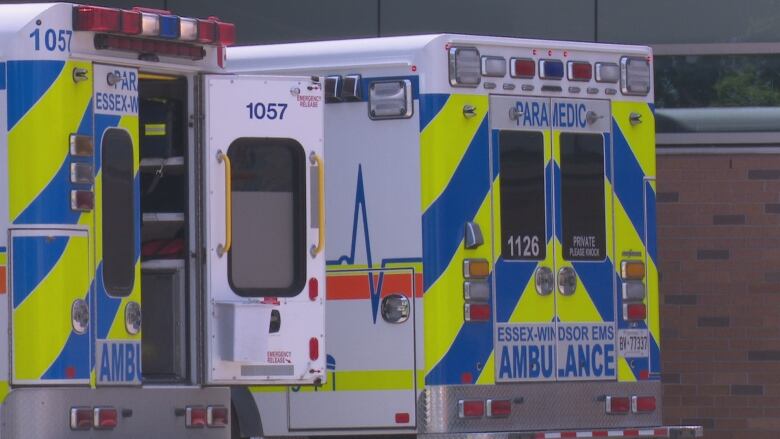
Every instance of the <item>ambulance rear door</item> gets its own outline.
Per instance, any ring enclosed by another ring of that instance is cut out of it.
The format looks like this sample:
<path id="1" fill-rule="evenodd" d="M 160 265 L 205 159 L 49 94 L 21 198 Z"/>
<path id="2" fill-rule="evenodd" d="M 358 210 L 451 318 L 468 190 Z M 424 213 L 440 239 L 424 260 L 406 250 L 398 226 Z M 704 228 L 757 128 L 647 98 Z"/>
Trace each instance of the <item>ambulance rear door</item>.
<path id="1" fill-rule="evenodd" d="M 205 382 L 212 384 L 308 384 L 324 381 L 326 366 L 324 339 L 324 222 L 323 103 L 320 82 L 311 78 L 205 75 L 202 85 L 205 118 L 203 131 L 204 193 L 203 220 L 206 251 L 205 310 Z"/>

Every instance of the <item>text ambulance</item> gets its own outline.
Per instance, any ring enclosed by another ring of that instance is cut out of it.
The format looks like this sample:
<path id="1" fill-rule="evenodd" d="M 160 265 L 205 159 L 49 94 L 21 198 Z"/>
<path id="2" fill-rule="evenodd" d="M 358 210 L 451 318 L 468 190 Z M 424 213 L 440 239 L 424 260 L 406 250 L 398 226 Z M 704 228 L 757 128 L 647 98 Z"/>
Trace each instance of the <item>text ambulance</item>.
<path id="1" fill-rule="evenodd" d="M 324 343 L 323 164 L 323 89 L 318 78 L 231 76 L 223 73 L 225 47 L 235 41 L 235 27 L 212 17 L 204 20 L 175 16 L 166 11 L 142 9 L 125 10 L 58 3 L 52 4 L 0 5 L 0 176 L 0 324 L 10 337 L 0 345 L 0 438 L 166 437 L 228 438 L 241 406 L 257 411 L 247 388 L 228 385 L 315 384 L 326 379 Z"/>
<path id="2" fill-rule="evenodd" d="M 433 35 L 230 48 L 226 56 L 235 72 L 324 75 L 325 80 L 325 134 L 329 171 L 326 185 L 327 215 L 327 285 L 328 383 L 321 387 L 253 388 L 265 435 L 413 435 L 541 438 L 580 437 L 700 437 L 700 427 L 663 427 L 661 412 L 661 356 L 655 228 L 655 155 L 651 51 L 644 47 L 452 35 Z"/>

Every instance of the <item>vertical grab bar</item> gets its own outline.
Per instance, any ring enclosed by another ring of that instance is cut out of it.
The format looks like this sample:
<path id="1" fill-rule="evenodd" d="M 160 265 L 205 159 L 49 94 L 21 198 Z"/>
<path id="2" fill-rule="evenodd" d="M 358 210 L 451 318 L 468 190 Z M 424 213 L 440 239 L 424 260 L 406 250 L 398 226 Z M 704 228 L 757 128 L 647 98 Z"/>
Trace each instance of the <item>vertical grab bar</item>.
<path id="1" fill-rule="evenodd" d="M 319 227 L 318 228 L 318 241 L 317 245 L 312 245 L 310 249 L 310 253 L 313 258 L 317 256 L 323 249 L 325 241 L 325 207 L 324 200 L 325 196 L 324 175 L 324 167 L 322 158 L 312 151 L 309 158 L 312 165 L 316 165 L 318 169 L 318 195 L 319 199 L 318 208 Z"/>
<path id="2" fill-rule="evenodd" d="M 231 249 L 232 243 L 232 173 L 231 162 L 228 156 L 222 150 L 218 150 L 216 158 L 219 163 L 224 163 L 225 167 L 225 206 L 226 230 L 225 243 L 217 245 L 217 253 L 220 258 Z"/>

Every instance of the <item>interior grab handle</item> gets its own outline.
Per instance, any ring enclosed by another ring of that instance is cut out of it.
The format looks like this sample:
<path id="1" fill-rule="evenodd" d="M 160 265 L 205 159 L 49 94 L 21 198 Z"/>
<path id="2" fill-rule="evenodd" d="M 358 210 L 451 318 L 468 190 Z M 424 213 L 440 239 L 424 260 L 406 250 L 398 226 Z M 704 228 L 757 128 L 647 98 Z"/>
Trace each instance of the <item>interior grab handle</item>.
<path id="1" fill-rule="evenodd" d="M 218 150 L 216 158 L 219 163 L 224 163 L 225 167 L 225 210 L 226 230 L 225 243 L 217 245 L 217 253 L 220 258 L 231 249 L 232 243 L 232 171 L 231 162 L 227 154 L 225 154 L 222 150 Z"/>
<path id="2" fill-rule="evenodd" d="M 312 257 L 316 257 L 323 249 L 325 241 L 325 202 L 324 165 L 321 157 L 314 152 L 312 152 L 309 157 L 311 165 L 317 165 L 318 175 L 318 218 L 319 222 L 318 233 L 318 243 L 310 247 L 310 253 Z"/>

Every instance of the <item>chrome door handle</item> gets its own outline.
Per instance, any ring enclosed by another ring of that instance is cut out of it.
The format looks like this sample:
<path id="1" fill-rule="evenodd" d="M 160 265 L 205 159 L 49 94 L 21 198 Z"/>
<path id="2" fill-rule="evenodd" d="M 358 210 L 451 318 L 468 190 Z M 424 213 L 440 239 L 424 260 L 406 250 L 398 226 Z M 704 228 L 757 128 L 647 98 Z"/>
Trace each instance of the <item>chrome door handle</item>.
<path id="1" fill-rule="evenodd" d="M 558 290 L 560 294 L 565 296 L 569 296 L 573 295 L 576 290 L 577 284 L 577 277 L 576 273 L 572 267 L 562 267 L 558 272 Z"/>
<path id="2" fill-rule="evenodd" d="M 537 268 L 534 278 L 535 278 L 535 287 L 538 294 L 542 296 L 546 296 L 552 293 L 554 286 L 554 278 L 552 270 L 548 267 L 541 266 Z"/>

